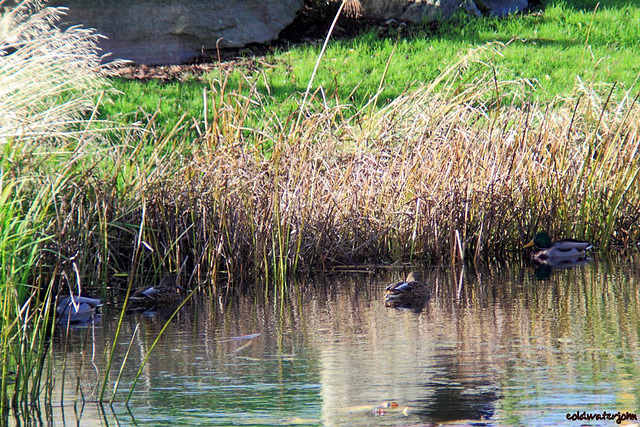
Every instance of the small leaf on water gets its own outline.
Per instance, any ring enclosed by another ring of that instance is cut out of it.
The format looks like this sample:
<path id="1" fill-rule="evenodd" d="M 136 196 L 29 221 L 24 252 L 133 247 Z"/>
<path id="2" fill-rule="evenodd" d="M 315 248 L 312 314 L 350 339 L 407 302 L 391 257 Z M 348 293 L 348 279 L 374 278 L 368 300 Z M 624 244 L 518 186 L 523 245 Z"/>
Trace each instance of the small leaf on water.
<path id="1" fill-rule="evenodd" d="M 257 333 L 256 334 L 252 334 L 242 335 L 234 337 L 231 337 L 232 340 L 246 340 L 255 338 L 260 336 L 262 334 Z"/>

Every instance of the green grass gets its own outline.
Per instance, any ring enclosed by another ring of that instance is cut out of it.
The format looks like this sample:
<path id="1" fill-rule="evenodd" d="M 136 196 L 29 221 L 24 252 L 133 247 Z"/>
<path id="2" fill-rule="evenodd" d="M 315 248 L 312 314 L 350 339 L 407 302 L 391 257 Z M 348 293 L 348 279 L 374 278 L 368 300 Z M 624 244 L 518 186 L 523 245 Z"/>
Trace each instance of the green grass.
<path id="1" fill-rule="evenodd" d="M 504 19 L 478 19 L 459 15 L 434 27 L 426 26 L 403 31 L 398 37 L 391 35 L 379 36 L 377 30 L 369 30 L 352 39 L 335 40 L 330 43 L 317 74 L 313 89 L 322 88 L 327 105 L 352 104 L 355 110 L 363 106 L 377 91 L 386 66 L 390 62 L 377 106 L 383 106 L 406 91 L 433 81 L 447 66 L 469 49 L 495 40 L 509 44 L 493 60 L 498 78 L 502 80 L 524 78 L 539 81 L 539 89 L 531 95 L 532 101 L 548 102 L 555 96 L 571 93 L 578 78 L 587 84 L 616 82 L 619 91 L 629 88 L 638 76 L 637 59 L 640 54 L 640 5 L 622 1 L 601 5 L 594 12 L 595 4 L 585 1 L 576 6 L 554 1 L 541 13 L 511 16 Z M 305 90 L 321 46 L 300 45 L 268 55 L 263 61 L 271 65 L 250 70 L 239 67 L 228 74 L 228 90 L 242 89 L 244 94 L 253 83 L 260 93 L 266 96 L 267 111 L 276 111 L 283 118 L 297 107 L 294 97 Z M 104 117 L 114 118 L 139 109 L 148 112 L 159 111 L 159 121 L 170 126 L 176 116 L 186 113 L 190 122 L 194 120 L 202 121 L 202 90 L 220 78 L 217 71 L 206 76 L 204 82 L 196 81 L 165 83 L 115 80 L 114 85 L 123 93 L 103 110 Z"/>

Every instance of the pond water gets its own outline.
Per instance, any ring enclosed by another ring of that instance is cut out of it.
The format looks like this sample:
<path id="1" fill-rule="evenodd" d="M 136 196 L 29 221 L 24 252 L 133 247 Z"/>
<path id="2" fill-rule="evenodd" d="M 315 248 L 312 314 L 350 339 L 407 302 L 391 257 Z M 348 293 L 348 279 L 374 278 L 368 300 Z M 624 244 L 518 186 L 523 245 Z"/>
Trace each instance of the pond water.
<path id="1" fill-rule="evenodd" d="M 446 267 L 423 269 L 434 294 L 422 309 L 400 309 L 384 307 L 384 287 L 407 273 L 399 269 L 365 273 L 345 273 L 304 278 L 288 284 L 287 290 L 274 299 L 273 290 L 226 299 L 202 295 L 187 304 L 168 327 L 149 356 L 150 349 L 166 319 L 166 313 L 127 315 L 117 346 L 106 395 L 110 397 L 127 349 L 132 344 L 113 405 L 100 406 L 95 403 L 116 330 L 118 309 L 105 306 L 101 320 L 90 327 L 76 328 L 55 338 L 51 365 L 56 381 L 51 394 L 52 410 L 29 415 L 45 425 L 132 425 L 145 426 L 206 425 L 389 425 L 615 425 L 615 420 L 575 421 L 567 419 L 583 414 L 640 414 L 640 270 L 637 258 L 614 262 L 595 261 L 572 269 L 543 271 L 519 265 L 463 270 Z M 123 403 L 144 357 L 149 357 L 128 405 Z"/>

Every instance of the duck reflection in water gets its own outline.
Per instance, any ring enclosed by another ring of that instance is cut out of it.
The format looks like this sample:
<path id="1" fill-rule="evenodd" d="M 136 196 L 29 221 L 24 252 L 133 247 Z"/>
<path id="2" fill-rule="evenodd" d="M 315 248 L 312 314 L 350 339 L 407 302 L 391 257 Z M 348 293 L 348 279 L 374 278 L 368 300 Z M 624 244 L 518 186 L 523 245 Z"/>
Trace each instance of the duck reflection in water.
<path id="1" fill-rule="evenodd" d="M 413 271 L 408 274 L 407 278 L 403 281 L 392 284 L 386 287 L 385 292 L 385 306 L 396 308 L 409 308 L 418 310 L 423 309 L 430 297 L 430 289 L 424 281 L 421 273 L 417 271 Z"/>
<path id="2" fill-rule="evenodd" d="M 409 407 L 406 412 L 411 416 L 419 419 L 425 425 L 445 424 L 470 425 L 481 425 L 494 417 L 496 410 L 496 403 L 500 397 L 492 372 L 496 371 L 491 347 L 477 347 L 463 338 L 467 334 L 463 331 L 459 331 L 456 338 L 452 341 L 447 337 L 443 343 L 438 336 L 423 336 L 423 344 L 430 341 L 432 345 L 455 346 L 459 349 L 452 354 L 435 354 L 432 361 L 421 368 L 416 368 L 416 384 L 410 385 L 418 390 L 411 403 L 398 402 L 400 406 L 406 403 Z M 385 296 L 385 306 L 399 308 L 409 308 L 424 307 L 435 292 L 435 281 L 426 282 L 423 275 L 414 271 L 403 281 L 387 286 Z M 448 293 L 444 291 L 445 300 L 453 302 L 459 297 L 459 287 L 463 283 L 462 269 L 458 283 L 453 282 L 456 286 L 446 287 Z M 373 408 L 380 413 L 386 412 L 391 413 L 394 408 Z M 430 319 L 429 315 L 420 314 L 422 319 Z"/>
<path id="3" fill-rule="evenodd" d="M 536 280 L 550 280 L 553 270 L 565 270 L 581 266 L 587 264 L 592 261 L 592 257 L 585 256 L 583 257 L 572 257 L 560 259 L 546 260 L 531 260 L 531 264 L 533 265 Z"/>

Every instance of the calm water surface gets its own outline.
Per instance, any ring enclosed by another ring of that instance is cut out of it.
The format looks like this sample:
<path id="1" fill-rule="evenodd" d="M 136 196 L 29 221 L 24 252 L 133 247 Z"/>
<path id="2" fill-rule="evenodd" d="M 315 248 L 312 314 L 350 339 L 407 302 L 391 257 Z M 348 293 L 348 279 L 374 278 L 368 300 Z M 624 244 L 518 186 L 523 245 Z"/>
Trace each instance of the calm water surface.
<path id="1" fill-rule="evenodd" d="M 640 270 L 637 259 L 614 263 L 595 262 L 569 270 L 535 271 L 531 267 L 507 266 L 491 269 L 427 268 L 425 274 L 435 293 L 422 310 L 400 310 L 383 306 L 383 287 L 407 274 L 399 269 L 372 274 L 345 274 L 307 278 L 290 284 L 284 298 L 261 294 L 240 296 L 226 301 L 204 295 L 183 309 L 161 338 L 143 370 L 128 407 L 123 403 L 142 360 L 147 357 L 166 317 L 128 314 L 118 344 L 107 395 L 111 392 L 136 326 L 136 333 L 113 406 L 98 407 L 94 402 L 116 329 L 118 312 L 105 307 L 102 319 L 93 327 L 73 329 L 67 336 L 68 353 L 64 358 L 65 333 L 55 338 L 55 356 L 51 362 L 56 381 L 52 395 L 53 411 L 40 414 L 42 424 L 91 426 L 124 425 L 320 425 L 337 426 L 454 424 L 461 425 L 580 425 L 578 421 L 567 421 L 567 414 L 628 412 L 640 415 Z M 592 421 L 588 425 L 616 425 L 614 421 Z"/>

